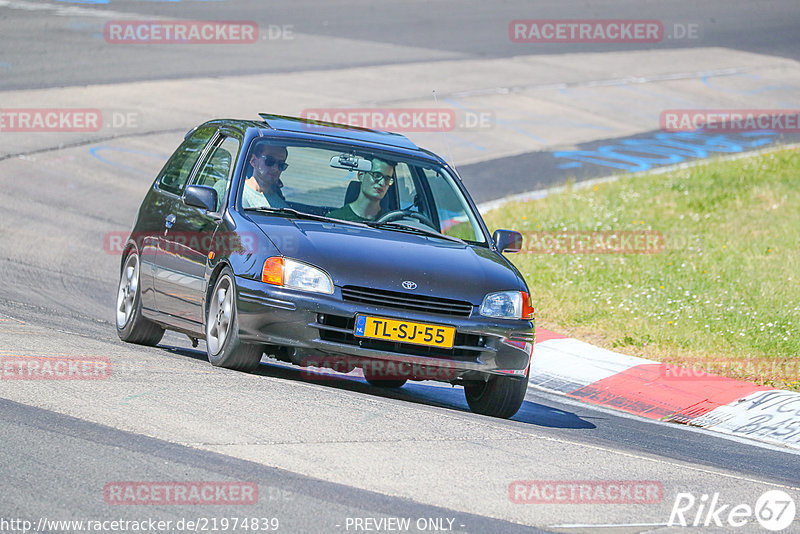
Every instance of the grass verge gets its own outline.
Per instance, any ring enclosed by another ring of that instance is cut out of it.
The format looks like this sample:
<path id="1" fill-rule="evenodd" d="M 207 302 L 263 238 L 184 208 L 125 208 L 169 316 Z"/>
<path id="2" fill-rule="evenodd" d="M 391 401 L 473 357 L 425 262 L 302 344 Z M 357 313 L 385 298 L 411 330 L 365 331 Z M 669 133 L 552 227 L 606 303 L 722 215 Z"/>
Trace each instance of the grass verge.
<path id="1" fill-rule="evenodd" d="M 800 390 L 800 150 L 788 149 L 731 161 L 715 161 L 666 174 L 622 178 L 614 182 L 556 193 L 539 200 L 511 203 L 484 215 L 489 229 L 512 228 L 522 231 L 526 241 L 522 253 L 508 255 L 529 282 L 536 308 L 537 325 L 623 353 L 697 369 L 784 389 Z"/>

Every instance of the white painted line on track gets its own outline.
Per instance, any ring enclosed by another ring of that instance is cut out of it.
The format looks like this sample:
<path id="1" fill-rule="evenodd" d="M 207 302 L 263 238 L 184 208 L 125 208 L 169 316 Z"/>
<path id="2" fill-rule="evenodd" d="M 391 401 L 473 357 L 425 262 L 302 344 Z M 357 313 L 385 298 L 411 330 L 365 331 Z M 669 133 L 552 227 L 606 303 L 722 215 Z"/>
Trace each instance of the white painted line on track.
<path id="1" fill-rule="evenodd" d="M 655 527 L 670 526 L 670 523 L 622 523 L 620 524 L 564 524 L 548 525 L 548 528 L 607 528 L 630 527 Z"/>
<path id="2" fill-rule="evenodd" d="M 57 16 L 76 17 L 80 16 L 102 18 L 143 18 L 142 16 L 132 13 L 113 11 L 102 9 L 96 9 L 72 5 L 63 5 L 39 2 L 35 2 L 22 0 L 0 0 L 0 8 L 5 7 L 11 9 L 15 9 L 27 11 L 48 11 Z M 145 18 L 162 20 L 165 17 L 161 17 L 149 15 Z"/>

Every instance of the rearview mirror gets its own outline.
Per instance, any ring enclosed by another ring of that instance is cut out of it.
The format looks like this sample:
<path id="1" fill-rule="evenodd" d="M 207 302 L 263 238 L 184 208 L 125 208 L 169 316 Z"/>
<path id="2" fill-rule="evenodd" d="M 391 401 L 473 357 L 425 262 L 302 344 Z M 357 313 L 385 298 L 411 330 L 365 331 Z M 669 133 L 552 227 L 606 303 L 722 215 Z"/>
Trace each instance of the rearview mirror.
<path id="1" fill-rule="evenodd" d="M 372 162 L 368 160 L 359 157 L 352 154 L 339 154 L 341 155 L 331 157 L 330 164 L 331 167 L 344 169 L 361 172 L 368 172 L 372 170 Z"/>
<path id="2" fill-rule="evenodd" d="M 493 233 L 493 241 L 497 249 L 502 253 L 506 252 L 515 253 L 521 251 L 523 244 L 523 237 L 519 232 L 510 230 L 499 229 Z"/>
<path id="3" fill-rule="evenodd" d="M 186 205 L 203 209 L 209 212 L 217 212 L 217 191 L 210 186 L 196 185 L 188 185 L 183 195 L 183 201 Z"/>

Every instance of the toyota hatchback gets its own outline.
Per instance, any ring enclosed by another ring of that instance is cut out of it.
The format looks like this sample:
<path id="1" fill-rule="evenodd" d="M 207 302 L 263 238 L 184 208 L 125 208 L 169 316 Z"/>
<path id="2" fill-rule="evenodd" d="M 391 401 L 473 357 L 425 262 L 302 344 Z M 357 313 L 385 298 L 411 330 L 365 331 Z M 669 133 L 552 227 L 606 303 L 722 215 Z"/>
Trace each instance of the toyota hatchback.
<path id="1" fill-rule="evenodd" d="M 204 338 L 209 361 L 214 365 L 244 371 L 256 369 L 264 355 L 320 372 L 362 370 L 367 382 L 380 387 L 400 387 L 408 380 L 435 380 L 463 386 L 468 406 L 476 413 L 508 418 L 518 412 L 526 392 L 534 339 L 533 309 L 529 290 L 520 272 L 501 254 L 521 249 L 522 235 L 509 230 L 488 231 L 457 173 L 444 160 L 397 134 L 262 113 L 262 121 L 218 120 L 207 122 L 190 131 L 148 189 L 122 255 L 115 325 L 122 341 L 155 346 L 167 329 L 187 334 L 195 344 Z"/>

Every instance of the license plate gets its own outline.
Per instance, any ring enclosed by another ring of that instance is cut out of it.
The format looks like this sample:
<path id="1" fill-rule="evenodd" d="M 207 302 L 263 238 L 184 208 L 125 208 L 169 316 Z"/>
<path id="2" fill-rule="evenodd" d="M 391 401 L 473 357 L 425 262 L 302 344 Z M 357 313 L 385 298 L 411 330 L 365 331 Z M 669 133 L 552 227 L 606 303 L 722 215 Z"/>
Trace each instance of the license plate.
<path id="1" fill-rule="evenodd" d="M 452 348 L 455 334 L 454 327 L 392 319 L 357 315 L 354 332 L 354 336 L 394 341 L 445 348 Z"/>

